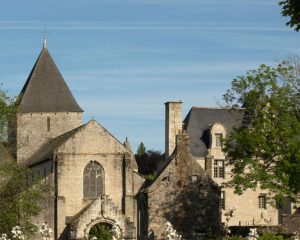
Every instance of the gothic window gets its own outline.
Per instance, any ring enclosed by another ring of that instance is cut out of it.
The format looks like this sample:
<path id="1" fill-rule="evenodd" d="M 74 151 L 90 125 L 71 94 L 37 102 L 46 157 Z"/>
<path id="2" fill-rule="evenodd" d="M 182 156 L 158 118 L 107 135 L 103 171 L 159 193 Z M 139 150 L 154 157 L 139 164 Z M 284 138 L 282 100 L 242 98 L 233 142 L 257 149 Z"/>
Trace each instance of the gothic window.
<path id="1" fill-rule="evenodd" d="M 224 160 L 215 160 L 214 163 L 214 178 L 224 178 L 225 176 L 224 171 L 225 173 L 224 168 Z"/>
<path id="2" fill-rule="evenodd" d="M 267 207 L 267 201 L 266 196 L 267 195 L 263 194 L 259 196 L 258 199 L 259 209 L 266 209 Z"/>
<path id="3" fill-rule="evenodd" d="M 97 162 L 96 161 L 92 161 L 85 167 L 83 175 L 83 197 L 85 198 L 89 198 L 89 199 L 98 197 L 99 195 L 104 194 L 104 170 L 102 166 Z"/>

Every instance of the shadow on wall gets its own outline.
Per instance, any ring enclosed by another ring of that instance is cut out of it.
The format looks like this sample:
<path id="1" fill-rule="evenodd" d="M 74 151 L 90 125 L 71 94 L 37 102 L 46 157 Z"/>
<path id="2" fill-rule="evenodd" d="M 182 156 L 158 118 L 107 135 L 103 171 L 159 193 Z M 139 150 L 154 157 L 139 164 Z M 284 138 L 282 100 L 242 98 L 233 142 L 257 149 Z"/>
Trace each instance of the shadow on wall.
<path id="1" fill-rule="evenodd" d="M 169 193 L 162 205 L 161 209 L 165 209 L 164 214 L 164 218 L 171 223 L 176 231 L 182 235 L 184 239 L 197 239 L 198 234 L 205 235 L 219 235 L 221 232 L 221 222 L 220 199 L 220 188 L 207 176 L 198 176 L 198 179 L 184 185 L 180 180 L 176 182 L 178 189 Z M 158 210 L 156 214 L 161 214 Z"/>

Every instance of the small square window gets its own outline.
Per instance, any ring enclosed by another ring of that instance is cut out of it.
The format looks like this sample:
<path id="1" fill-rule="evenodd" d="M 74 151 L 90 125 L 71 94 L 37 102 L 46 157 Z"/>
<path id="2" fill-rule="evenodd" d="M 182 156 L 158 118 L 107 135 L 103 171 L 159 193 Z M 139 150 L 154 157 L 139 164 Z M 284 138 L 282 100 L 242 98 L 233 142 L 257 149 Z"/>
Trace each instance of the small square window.
<path id="1" fill-rule="evenodd" d="M 196 182 L 198 180 L 198 176 L 196 175 L 192 175 L 192 182 Z"/>

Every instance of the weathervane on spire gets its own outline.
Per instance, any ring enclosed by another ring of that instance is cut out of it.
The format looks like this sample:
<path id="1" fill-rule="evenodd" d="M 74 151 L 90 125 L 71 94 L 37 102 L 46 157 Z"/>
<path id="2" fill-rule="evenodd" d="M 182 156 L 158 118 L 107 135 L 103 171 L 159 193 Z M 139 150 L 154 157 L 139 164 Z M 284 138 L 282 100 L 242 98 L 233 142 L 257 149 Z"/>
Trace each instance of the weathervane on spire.
<path id="1" fill-rule="evenodd" d="M 44 27 L 44 31 L 43 44 L 43 48 L 44 48 L 48 47 L 46 45 L 46 26 Z"/>

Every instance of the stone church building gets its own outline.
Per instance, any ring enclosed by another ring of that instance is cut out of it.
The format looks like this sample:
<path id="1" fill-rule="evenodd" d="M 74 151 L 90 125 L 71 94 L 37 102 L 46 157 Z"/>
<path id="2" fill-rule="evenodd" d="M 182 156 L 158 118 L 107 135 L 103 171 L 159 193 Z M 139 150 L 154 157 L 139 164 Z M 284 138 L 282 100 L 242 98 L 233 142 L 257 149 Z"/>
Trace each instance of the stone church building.
<path id="1" fill-rule="evenodd" d="M 55 64 L 45 44 L 21 92 L 16 125 L 17 162 L 27 164 L 32 170 L 32 175 L 46 178 L 53 183 L 54 188 L 53 193 L 43 204 L 43 210 L 39 217 L 35 219 L 36 223 L 47 222 L 54 231 L 54 239 L 82 239 L 87 236 L 92 226 L 101 223 L 116 227 L 120 234 L 126 239 L 136 239 L 136 206 L 135 195 L 143 179 L 137 172 L 137 166 L 128 142 L 121 143 L 100 124 L 94 120 L 82 125 L 82 115 L 83 111 L 76 101 Z"/>
<path id="2" fill-rule="evenodd" d="M 138 172 L 138 168 L 128 141 L 120 142 L 99 123 L 93 119 L 86 124 L 82 123 L 82 109 L 76 101 L 54 62 L 45 43 L 21 92 L 16 124 L 17 161 L 30 167 L 32 177 L 38 176 L 53 183 L 53 190 L 42 204 L 41 214 L 35 219 L 35 223 L 47 223 L 54 230 L 53 239 L 85 239 L 94 225 L 103 224 L 114 227 L 123 239 L 164 239 L 165 224 L 168 220 L 185 239 L 195 239 L 197 234 L 220 233 L 223 225 L 275 225 L 280 223 L 280 211 L 266 203 L 266 193 L 261 191 L 248 191 L 242 196 L 234 195 L 232 189 L 221 189 L 221 184 L 230 178 L 230 170 L 225 164 L 225 156 L 222 150 L 222 138 L 226 136 L 234 126 L 240 123 L 242 114 L 234 115 L 225 109 L 217 109 L 193 107 L 183 121 L 182 114 L 182 102 L 166 102 L 166 160 L 159 163 L 156 177 L 153 181 L 145 180 Z M 228 211 L 234 211 L 234 216 L 226 217 Z"/>

